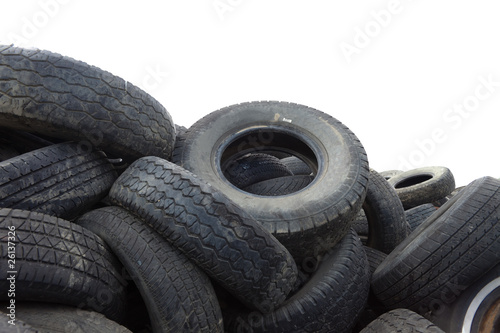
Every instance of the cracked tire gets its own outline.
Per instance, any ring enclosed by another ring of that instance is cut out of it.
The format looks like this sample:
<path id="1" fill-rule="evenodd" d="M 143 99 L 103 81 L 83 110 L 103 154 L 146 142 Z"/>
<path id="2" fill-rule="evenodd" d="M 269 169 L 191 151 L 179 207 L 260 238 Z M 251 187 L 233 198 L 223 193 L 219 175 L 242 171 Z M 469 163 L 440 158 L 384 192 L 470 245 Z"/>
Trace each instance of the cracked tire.
<path id="1" fill-rule="evenodd" d="M 123 316 L 125 301 L 125 290 L 123 281 L 119 271 L 121 267 L 118 261 L 100 237 L 78 225 L 49 215 L 33 212 L 3 208 L 0 212 L 0 228 L 4 236 L 0 245 L 0 261 L 5 268 L 12 264 L 16 271 L 16 285 L 15 296 L 16 302 L 26 301 L 59 303 L 92 310 L 103 314 L 110 319 L 120 322 Z M 7 270 L 0 271 L 0 290 L 9 290 Z M 10 236 L 15 238 L 15 263 L 9 256 Z M 7 293 L 1 293 L 0 300 L 8 302 Z"/>
<path id="2" fill-rule="evenodd" d="M 303 287 L 272 313 L 263 315 L 254 312 L 244 311 L 237 313 L 229 313 L 226 329 L 231 332 L 246 332 L 250 333 L 267 332 L 300 333 L 309 332 L 313 333 L 349 332 L 366 304 L 369 290 L 370 278 L 369 265 L 362 245 L 355 232 L 351 230 L 334 248 L 330 249 L 321 261 L 317 270 Z"/>
<path id="3" fill-rule="evenodd" d="M 205 273 L 190 261 L 184 254 L 174 247 L 156 232 L 132 214 L 120 207 L 106 207 L 89 212 L 78 219 L 77 223 L 99 235 L 111 248 L 125 267 L 139 289 L 146 305 L 154 332 L 223 332 L 222 317 L 216 295 L 210 280 Z"/>
<path id="4" fill-rule="evenodd" d="M 114 203 L 127 209 L 140 217 L 177 247 L 207 273 L 211 277 L 247 305 L 263 312 L 269 312 L 284 301 L 294 284 L 297 274 L 297 269 L 288 251 L 266 230 L 256 221 L 219 191 L 181 167 L 157 157 L 144 157 L 134 162 L 117 180 L 110 191 L 109 196 Z"/>
<path id="5" fill-rule="evenodd" d="M 116 157 L 132 161 L 142 156 L 153 155 L 169 159 L 175 140 L 175 129 L 170 115 L 161 104 L 149 95 L 129 82 L 100 69 L 82 62 L 47 51 L 0 45 L 0 123 L 2 127 L 26 131 L 67 140 L 78 141 L 89 146 L 96 146 Z"/>
<path id="6" fill-rule="evenodd" d="M 434 310 L 436 305 L 449 299 L 449 294 L 458 295 L 493 266 L 500 262 L 500 199 L 500 181 L 490 177 L 483 177 L 472 182 L 432 215 L 403 241 L 376 270 L 373 276 L 372 289 L 379 300 L 390 309 L 404 307 L 422 314 Z"/>
<path id="7" fill-rule="evenodd" d="M 244 103 L 227 107 L 211 113 L 192 125 L 186 134 L 185 139 L 177 144 L 173 156 L 173 161 L 194 173 L 218 189 L 257 220 L 281 242 L 291 253 L 299 264 L 308 257 L 316 257 L 336 244 L 349 230 L 353 219 L 360 209 L 365 197 L 369 174 L 367 157 L 364 149 L 355 135 L 344 125 L 329 115 L 309 107 L 291 103 L 269 101 Z M 223 175 L 224 169 L 231 160 L 253 152 L 266 153 L 284 153 L 298 157 L 310 167 L 315 177 L 307 189 L 284 196 L 269 197 L 253 195 L 234 186 Z"/>
<path id="8" fill-rule="evenodd" d="M 117 177 L 115 170 L 102 152 L 94 151 L 82 151 L 77 143 L 64 143 L 46 147 L 14 157 L 0 163 L 0 207 L 22 209 L 44 213 L 66 219 L 72 219 L 80 213 L 105 197 Z"/>

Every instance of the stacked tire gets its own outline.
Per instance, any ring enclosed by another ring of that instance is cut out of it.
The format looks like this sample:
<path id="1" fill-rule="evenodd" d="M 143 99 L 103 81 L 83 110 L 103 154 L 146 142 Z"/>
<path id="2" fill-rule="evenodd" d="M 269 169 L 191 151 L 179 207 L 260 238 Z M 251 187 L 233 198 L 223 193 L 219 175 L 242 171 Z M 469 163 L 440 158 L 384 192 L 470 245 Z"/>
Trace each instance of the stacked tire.
<path id="1" fill-rule="evenodd" d="M 441 166 L 413 170 L 378 172 L 370 168 L 365 150 L 355 134 L 333 116 L 303 105 L 270 101 L 241 103 L 212 112 L 188 128 L 176 125 L 164 107 L 148 94 L 122 79 L 93 66 L 46 51 L 0 46 L 0 227 L 4 231 L 0 248 L 0 285 L 3 316 L 0 327 L 5 332 L 15 324 L 26 331 L 175 332 L 376 332 L 387 331 L 436 332 L 468 329 L 472 332 L 494 331 L 500 326 L 499 293 L 500 181 L 487 176 L 457 190 L 450 170 Z"/>

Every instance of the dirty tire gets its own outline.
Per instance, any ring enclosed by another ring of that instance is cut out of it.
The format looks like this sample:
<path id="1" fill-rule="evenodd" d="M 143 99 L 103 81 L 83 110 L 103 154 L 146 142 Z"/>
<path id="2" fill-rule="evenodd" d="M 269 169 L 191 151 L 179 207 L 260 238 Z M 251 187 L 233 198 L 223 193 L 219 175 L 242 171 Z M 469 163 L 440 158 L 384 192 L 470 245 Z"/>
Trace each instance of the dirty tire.
<path id="1" fill-rule="evenodd" d="M 395 189 L 403 205 L 405 210 L 427 203 L 435 202 L 444 198 L 452 192 L 455 188 L 455 181 L 452 173 L 448 168 L 435 166 L 436 167 L 426 167 L 410 170 L 397 175 L 387 180 Z"/>
<path id="2" fill-rule="evenodd" d="M 77 143 L 62 143 L 43 148 L 0 162 L 0 207 L 22 209 L 44 213 L 66 219 L 72 219 L 80 213 L 105 197 L 117 177 L 116 172 L 103 153 L 98 151 L 82 151 Z"/>
<path id="3" fill-rule="evenodd" d="M 89 146 L 96 146 L 113 155 L 131 161 L 143 156 L 152 155 L 168 158 L 171 154 L 175 139 L 175 129 L 170 115 L 161 104 L 149 95 L 129 82 L 100 69 L 82 62 L 47 51 L 35 49 L 27 49 L 11 46 L 0 45 L 0 123 L 2 127 L 26 131 L 68 140 L 79 141 Z"/>
<path id="4" fill-rule="evenodd" d="M 251 154 L 246 156 L 241 157 L 230 163 L 224 172 L 225 177 L 235 186 L 241 189 L 245 188 L 254 184 L 260 182 L 275 178 L 287 176 L 291 176 L 292 172 L 277 158 L 271 155 L 265 154 Z"/>
<path id="5" fill-rule="evenodd" d="M 288 251 L 267 231 L 256 221 L 223 194 L 185 169 L 163 159 L 155 157 L 145 157 L 136 161 L 120 176 L 111 189 L 109 196 L 114 203 L 131 211 L 145 221 L 204 270 L 211 277 L 247 305 L 263 312 L 269 312 L 285 300 L 296 279 L 297 269 Z"/>
<path id="6" fill-rule="evenodd" d="M 56 304 L 42 303 L 21 303 L 16 305 L 16 315 L 33 328 L 33 332 L 46 333 L 63 333 L 67 332 L 84 333 L 133 333 L 128 329 L 115 322 L 108 319 L 100 313 L 88 311 L 73 307 Z"/>
<path id="7" fill-rule="evenodd" d="M 370 270 L 371 275 L 374 275 L 373 274 L 380 264 L 386 259 L 387 256 L 388 255 L 376 249 L 369 247 L 365 245 L 364 248 L 367 258 Z"/>
<path id="8" fill-rule="evenodd" d="M 312 172 L 308 165 L 298 158 L 299 157 L 293 156 L 289 156 L 291 157 L 282 158 L 281 161 L 292 173 L 294 175 L 310 175 L 313 173 Z"/>
<path id="9" fill-rule="evenodd" d="M 400 174 L 404 172 L 401 170 L 385 170 L 387 171 L 380 172 L 380 175 L 384 177 L 384 179 L 388 180 L 395 176 Z"/>
<path id="10" fill-rule="evenodd" d="M 123 318 L 125 291 L 119 271 L 121 267 L 115 256 L 110 251 L 106 244 L 95 234 L 71 222 L 40 213 L 2 208 L 0 212 L 0 227 L 4 236 L 0 246 L 0 261 L 3 267 L 13 264 L 17 272 L 16 277 L 15 303 L 25 301 L 59 303 L 100 312 L 112 320 L 119 321 Z M 9 290 L 7 269 L 0 271 L 0 290 Z M 15 237 L 15 263 L 9 261 L 10 245 Z M 0 300 L 7 301 L 7 293 L 1 293 Z"/>
<path id="11" fill-rule="evenodd" d="M 5 305 L 2 304 L 2 310 L 6 315 L 0 315 L 0 332 L 5 333 L 42 333 L 42 332 L 32 327 L 28 324 L 16 317 L 13 321 L 8 315 L 8 309 L 6 309 L 9 304 L 5 303 Z M 15 325 L 11 324 L 14 323 Z"/>
<path id="12" fill-rule="evenodd" d="M 468 332 L 472 333 L 491 332 L 498 332 L 500 321 L 500 264 L 498 264 L 463 292 L 460 296 L 455 298 L 451 304 L 442 304 L 442 308 L 431 316 L 430 320 L 436 324 L 446 332 Z"/>
<path id="13" fill-rule="evenodd" d="M 499 262 L 500 242 L 500 181 L 489 177 L 484 177 L 474 181 L 431 216 L 404 240 L 386 259 L 377 269 L 373 276 L 372 288 L 377 298 L 390 309 L 402 307 L 424 314 L 436 308 L 436 304 L 448 299 L 449 294 L 458 295 L 493 266 Z"/>
<path id="14" fill-rule="evenodd" d="M 227 330 L 234 332 L 250 332 L 254 333 L 263 332 L 349 332 L 365 305 L 368 296 L 370 276 L 366 256 L 362 245 L 354 231 L 351 230 L 334 248 L 330 249 L 321 262 L 317 271 L 313 273 L 311 279 L 295 294 L 288 299 L 277 309 L 272 313 L 263 315 L 248 311 L 237 314 L 231 314 L 227 321 Z"/>
<path id="15" fill-rule="evenodd" d="M 411 231 L 412 232 L 430 216 L 437 211 L 437 207 L 430 203 L 424 204 L 410 209 L 405 211 L 405 215 Z"/>
<path id="16" fill-rule="evenodd" d="M 257 195 L 264 196 L 279 196 L 291 194 L 301 190 L 308 186 L 314 179 L 314 176 L 302 175 L 296 176 L 288 176 L 271 179 L 259 182 L 244 188 L 244 191 Z"/>
<path id="17" fill-rule="evenodd" d="M 187 258 L 184 254 L 174 247 L 150 227 L 127 211 L 119 207 L 107 207 L 88 212 L 77 220 L 78 224 L 96 233 L 108 244 L 127 270 L 138 288 L 146 305 L 154 332 L 223 332 L 222 317 L 215 293 L 210 280 L 206 274 Z"/>
<path id="18" fill-rule="evenodd" d="M 344 125 L 329 115 L 309 107 L 291 103 L 267 101 L 244 103 L 227 107 L 211 113 L 192 125 L 188 131 L 185 140 L 177 145 L 173 155 L 173 161 L 196 174 L 222 192 L 257 220 L 287 248 L 298 262 L 308 257 L 316 256 L 326 251 L 334 245 L 349 231 L 352 220 L 360 209 L 365 197 L 369 174 L 367 157 L 363 147 L 355 135 Z M 246 154 L 255 152 L 264 153 L 286 153 L 300 158 L 312 169 L 315 179 L 306 190 L 284 196 L 268 197 L 252 195 L 234 187 L 223 175 L 227 162 Z"/>
<path id="19" fill-rule="evenodd" d="M 408 228 L 403 207 L 395 190 L 379 173 L 371 169 L 366 197 L 362 207 L 368 223 L 368 237 L 366 243 L 367 246 L 377 249 L 387 254 L 391 252 L 395 247 L 407 237 L 408 233 Z"/>
<path id="20" fill-rule="evenodd" d="M 382 315 L 372 322 L 359 333 L 379 333 L 383 332 L 418 333 L 446 333 L 431 322 L 415 312 L 403 308 L 390 311 Z"/>

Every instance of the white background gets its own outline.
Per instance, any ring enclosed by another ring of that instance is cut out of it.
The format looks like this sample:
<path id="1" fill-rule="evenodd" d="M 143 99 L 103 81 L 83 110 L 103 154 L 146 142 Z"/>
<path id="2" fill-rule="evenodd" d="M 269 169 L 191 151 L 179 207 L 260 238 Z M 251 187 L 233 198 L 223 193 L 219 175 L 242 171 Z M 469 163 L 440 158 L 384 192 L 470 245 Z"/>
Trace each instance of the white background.
<path id="1" fill-rule="evenodd" d="M 166 107 L 176 123 L 187 127 L 210 112 L 228 105 L 253 100 L 279 100 L 304 104 L 328 113 L 345 124 L 359 137 L 367 152 L 371 167 L 378 171 L 440 165 L 451 168 L 458 187 L 482 176 L 500 177 L 500 161 L 498 145 L 500 112 L 500 3 L 496 1 L 432 1 L 428 0 L 312 1 L 201 0 L 197 1 L 107 1 L 47 0 L 29 1 L 3 0 L 0 24 L 0 43 L 42 48 L 69 56 L 109 71 L 145 89 Z"/>

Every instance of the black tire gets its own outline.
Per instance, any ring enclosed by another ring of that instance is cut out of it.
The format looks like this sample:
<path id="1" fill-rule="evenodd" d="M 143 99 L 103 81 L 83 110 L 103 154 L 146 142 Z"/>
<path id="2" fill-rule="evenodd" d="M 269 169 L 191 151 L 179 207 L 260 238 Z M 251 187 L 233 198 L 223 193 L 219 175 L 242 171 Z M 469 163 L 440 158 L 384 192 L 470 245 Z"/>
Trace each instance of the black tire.
<path id="1" fill-rule="evenodd" d="M 318 269 L 307 283 L 295 294 L 285 301 L 280 308 L 269 314 L 264 315 L 254 312 L 244 311 L 237 314 L 231 313 L 227 321 L 226 329 L 231 332 L 284 332 L 288 333 L 297 332 L 349 332 L 354 325 L 366 302 L 368 296 L 370 275 L 366 256 L 362 245 L 354 231 L 350 231 L 334 248 L 329 251 L 322 260 Z"/>
<path id="2" fill-rule="evenodd" d="M 288 251 L 267 231 L 256 221 L 224 195 L 185 169 L 167 161 L 156 157 L 145 157 L 134 162 L 117 180 L 110 191 L 109 196 L 114 203 L 129 210 L 144 220 L 184 253 L 216 281 L 247 305 L 263 312 L 269 312 L 285 300 L 296 279 L 297 269 Z"/>
<path id="3" fill-rule="evenodd" d="M 259 182 L 244 188 L 245 191 L 249 193 L 261 196 L 279 196 L 292 194 L 297 192 L 305 188 L 314 180 L 313 176 L 297 175 L 299 176 L 288 176 L 271 179 Z"/>
<path id="4" fill-rule="evenodd" d="M 364 248 L 367 258 L 370 270 L 370 275 L 374 275 L 373 274 L 380 264 L 386 259 L 387 255 L 383 252 L 365 245 Z"/>
<path id="5" fill-rule="evenodd" d="M 500 265 L 499 263 L 486 274 L 467 289 L 449 305 L 443 304 L 439 311 L 435 311 L 430 319 L 446 332 L 467 332 L 471 333 L 494 332 L 499 332 L 500 326 Z"/>
<path id="6" fill-rule="evenodd" d="M 411 232 L 412 232 L 420 225 L 430 216 L 437 211 L 437 207 L 430 203 L 424 204 L 410 209 L 405 211 L 406 221 L 408 222 Z"/>
<path id="7" fill-rule="evenodd" d="M 266 154 L 250 154 L 245 156 L 241 157 L 230 163 L 228 167 L 224 170 L 224 175 L 232 184 L 241 189 L 243 189 L 256 183 L 280 177 L 291 176 L 292 172 L 276 157 Z"/>
<path id="8" fill-rule="evenodd" d="M 380 172 L 380 175 L 384 177 L 384 179 L 388 180 L 395 176 L 400 174 L 404 172 L 401 170 L 385 170 L 387 171 Z"/>
<path id="9" fill-rule="evenodd" d="M 352 227 L 356 232 L 362 241 L 362 242 L 365 246 L 368 238 L 369 231 L 369 227 L 367 219 L 364 211 L 362 210 L 361 209 L 355 218 L 352 223 Z"/>
<path id="10" fill-rule="evenodd" d="M 107 207 L 89 212 L 78 219 L 77 223 L 99 235 L 108 244 L 127 270 L 141 293 L 147 307 L 153 332 L 223 332 L 222 316 L 215 292 L 207 275 L 196 266 L 181 252 L 143 222 L 121 207 Z"/>
<path id="11" fill-rule="evenodd" d="M 16 156 L 20 155 L 18 151 L 14 148 L 13 147 L 0 142 L 0 162 L 7 160 Z"/>
<path id="12" fill-rule="evenodd" d="M 175 148 L 173 161 L 194 173 L 217 188 L 257 220 L 287 248 L 298 262 L 310 257 L 314 257 L 326 251 L 339 241 L 349 231 L 351 222 L 360 209 L 365 197 L 369 174 L 367 157 L 364 149 L 355 135 L 344 125 L 337 120 L 322 112 L 302 105 L 282 102 L 250 102 L 227 107 L 212 113 L 201 119 L 190 128 L 184 142 Z M 283 196 L 271 197 L 257 196 L 241 190 L 231 184 L 222 174 L 227 162 L 247 153 L 265 153 L 280 152 L 295 156 L 306 162 L 313 172 L 315 179 L 306 190 Z"/>
<path id="13" fill-rule="evenodd" d="M 419 168 L 407 171 L 392 177 L 388 181 L 395 189 L 403 205 L 405 210 L 427 203 L 431 203 L 444 198 L 452 192 L 455 188 L 455 181 L 452 173 L 448 168 L 434 166 L 436 167 L 427 167 Z"/>
<path id="14" fill-rule="evenodd" d="M 169 114 L 161 104 L 149 95 L 132 84 L 107 72 L 79 61 L 50 52 L 36 49 L 25 49 L 12 46 L 0 46 L 0 116 L 1 126 L 79 142 L 83 145 L 99 147 L 117 157 L 121 157 L 130 161 L 142 156 L 151 155 L 169 158 L 174 145 L 175 135 L 174 125 Z"/>
<path id="15" fill-rule="evenodd" d="M 488 176 L 474 181 L 431 216 L 412 233 L 386 258 L 373 275 L 372 288 L 377 297 L 390 309 L 404 307 L 422 314 L 435 310 L 435 305 L 447 301 L 450 293 L 458 295 L 493 266 L 500 262 L 498 254 L 500 250 L 500 181 Z"/>
<path id="16" fill-rule="evenodd" d="M 0 207 L 30 210 L 44 213 L 66 219 L 71 219 L 100 200 L 105 197 L 117 177 L 115 170 L 102 152 L 94 151 L 82 151 L 76 143 L 63 143 L 40 149 L 0 162 Z"/>
<path id="17" fill-rule="evenodd" d="M 115 322 L 108 319 L 100 313 L 84 310 L 74 307 L 65 306 L 57 304 L 41 303 L 21 303 L 16 305 L 16 317 L 20 318 L 36 332 L 41 333 L 64 333 L 68 332 L 81 333 L 133 333 L 128 329 Z M 2 307 L 2 311 L 5 311 L 5 307 Z"/>
<path id="18" fill-rule="evenodd" d="M 119 271 L 119 263 L 102 239 L 93 233 L 73 223 L 54 217 L 40 213 L 0 208 L 0 228 L 3 234 L 11 237 L 0 243 L 0 261 L 3 268 L 0 272 L 0 290 L 9 290 L 10 282 L 7 277 L 15 276 L 15 302 L 27 301 L 59 303 L 92 310 L 103 314 L 112 320 L 120 321 L 123 317 L 125 294 L 124 283 Z M 0 294 L 0 300 L 9 301 L 7 292 Z M 15 257 L 10 254 L 15 251 Z M 15 273 L 10 273 L 12 269 Z"/>
<path id="19" fill-rule="evenodd" d="M 394 332 L 403 333 L 446 333 L 431 322 L 415 312 L 403 308 L 393 310 L 382 315 L 367 326 L 359 333 L 390 333 Z"/>
<path id="20" fill-rule="evenodd" d="M 308 165 L 297 157 L 295 156 L 292 156 L 281 159 L 281 162 L 291 171 L 293 175 L 312 175 L 312 172 Z"/>
<path id="21" fill-rule="evenodd" d="M 370 177 L 366 197 L 363 203 L 362 208 L 365 214 L 368 224 L 368 237 L 366 243 L 367 246 L 374 248 L 388 254 L 400 243 L 408 236 L 408 228 L 403 207 L 395 190 L 379 173 L 374 170 L 370 170 Z"/>

